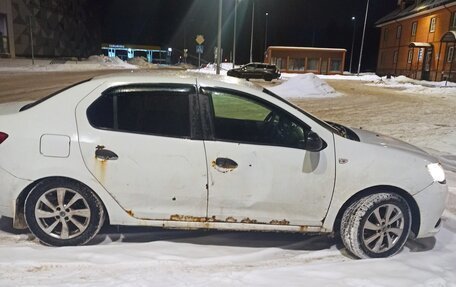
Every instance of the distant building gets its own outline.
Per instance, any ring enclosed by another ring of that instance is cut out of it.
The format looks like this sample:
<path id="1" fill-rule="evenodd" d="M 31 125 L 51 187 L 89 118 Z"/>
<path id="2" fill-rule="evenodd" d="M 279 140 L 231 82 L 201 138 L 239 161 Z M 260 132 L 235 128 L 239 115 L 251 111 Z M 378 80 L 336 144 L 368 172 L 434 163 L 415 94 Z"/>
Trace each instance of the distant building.
<path id="1" fill-rule="evenodd" d="M 456 0 L 399 0 L 397 9 L 379 20 L 376 24 L 381 30 L 381 38 L 378 58 L 377 73 L 381 75 L 404 75 L 417 79 L 438 81 L 446 79 L 456 80 L 456 57 L 455 53 L 456 39 Z"/>
<path id="2" fill-rule="evenodd" d="M 35 57 L 86 57 L 93 54 L 100 54 L 101 40 L 100 5 L 99 1 L 81 0 L 0 0 L 0 55 L 9 57 L 22 56 L 30 57 L 32 53 L 31 36 L 32 31 Z"/>
<path id="3" fill-rule="evenodd" d="M 327 74 L 342 74 L 344 70 L 346 49 L 321 48 L 305 47 L 294 47 L 272 46 L 267 49 L 265 56 L 265 63 L 276 65 L 282 72 L 293 73 L 304 73 Z"/>
<path id="4" fill-rule="evenodd" d="M 162 50 L 160 46 L 141 45 L 121 44 L 108 44 L 104 43 L 101 48 L 104 55 L 111 57 L 118 57 L 123 60 L 131 59 L 137 57 L 143 57 L 150 63 L 169 63 L 172 51 L 172 49 Z"/>

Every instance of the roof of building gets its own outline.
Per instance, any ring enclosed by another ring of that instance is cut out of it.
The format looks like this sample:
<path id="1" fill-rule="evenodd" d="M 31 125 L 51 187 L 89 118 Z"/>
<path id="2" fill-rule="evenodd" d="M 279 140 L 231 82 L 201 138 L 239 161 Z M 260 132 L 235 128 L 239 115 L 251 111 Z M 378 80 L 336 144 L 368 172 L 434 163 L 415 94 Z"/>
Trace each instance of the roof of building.
<path id="1" fill-rule="evenodd" d="M 441 7 L 448 4 L 456 5 L 456 0 L 416 0 L 415 3 L 409 6 L 402 10 L 400 7 L 389 14 L 378 20 L 376 23 L 377 26 L 381 26 L 387 23 L 392 21 L 397 20 L 408 17 L 412 17 L 416 14 L 425 13 L 430 10 Z"/>

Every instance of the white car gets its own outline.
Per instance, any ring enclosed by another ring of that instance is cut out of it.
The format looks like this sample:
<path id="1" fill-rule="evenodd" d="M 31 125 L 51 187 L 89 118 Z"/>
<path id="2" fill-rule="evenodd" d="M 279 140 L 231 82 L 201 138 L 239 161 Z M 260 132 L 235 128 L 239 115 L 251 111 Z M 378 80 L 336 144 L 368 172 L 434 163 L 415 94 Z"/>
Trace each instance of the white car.
<path id="1" fill-rule="evenodd" d="M 241 85 L 233 78 L 217 81 L 203 78 L 179 77 L 154 77 L 149 74 L 130 73 L 99 77 L 78 84 L 49 97 L 22 107 L 11 105 L 0 110 L 0 215 L 13 218 L 15 228 L 28 228 L 44 244 L 58 246 L 85 244 L 95 236 L 103 224 L 153 226 L 167 228 L 269 231 L 340 234 L 346 249 L 359 258 L 387 257 L 399 252 L 409 236 L 420 238 L 434 235 L 439 230 L 447 192 L 444 172 L 436 158 L 409 144 L 378 134 L 324 122 L 268 91 Z"/>

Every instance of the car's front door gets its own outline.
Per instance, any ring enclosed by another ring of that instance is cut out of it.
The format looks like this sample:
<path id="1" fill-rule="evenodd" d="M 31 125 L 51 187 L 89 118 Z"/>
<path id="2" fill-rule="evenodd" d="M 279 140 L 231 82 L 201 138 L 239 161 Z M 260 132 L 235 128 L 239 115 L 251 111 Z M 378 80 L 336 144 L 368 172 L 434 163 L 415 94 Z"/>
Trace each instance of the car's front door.
<path id="1" fill-rule="evenodd" d="M 282 109 L 246 94 L 224 89 L 201 88 L 200 95 L 201 102 L 206 102 L 210 111 L 212 136 L 205 141 L 209 174 L 209 183 L 208 216 L 217 220 L 231 222 L 320 226 L 329 206 L 334 187 L 335 173 L 334 145 L 332 133 L 320 127 L 311 129 L 317 132 L 325 142 L 326 148 L 318 152 L 305 151 L 306 139 L 311 127 L 297 117 Z"/>
<path id="2" fill-rule="evenodd" d="M 106 90 L 106 87 L 101 87 L 83 100 L 77 107 L 77 118 L 81 152 L 87 167 L 94 176 L 125 210 L 135 217 L 145 219 L 178 219 L 186 216 L 205 217 L 207 204 L 207 173 L 203 140 L 193 140 L 194 129 L 191 122 L 195 117 L 189 101 L 196 98 L 195 87 L 190 85 L 147 85 L 135 86 L 129 85 Z"/>

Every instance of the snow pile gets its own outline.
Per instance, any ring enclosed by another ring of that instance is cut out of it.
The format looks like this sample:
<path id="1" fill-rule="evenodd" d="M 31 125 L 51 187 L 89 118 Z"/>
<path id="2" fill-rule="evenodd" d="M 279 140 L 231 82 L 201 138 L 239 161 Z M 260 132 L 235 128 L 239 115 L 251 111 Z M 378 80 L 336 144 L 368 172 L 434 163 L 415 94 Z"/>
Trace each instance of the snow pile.
<path id="1" fill-rule="evenodd" d="M 309 98 L 319 98 L 336 97 L 341 95 L 334 90 L 334 89 L 323 80 L 316 76 L 315 74 L 310 73 L 308 74 L 303 74 L 293 77 L 281 84 L 275 87 L 269 88 L 271 91 L 284 98 L 294 99 Z"/>
<path id="2" fill-rule="evenodd" d="M 31 60 L 28 65 L 24 65 L 22 61 L 17 61 L 17 65 L 14 65 L 15 61 L 10 59 L 8 66 L 0 66 L 0 72 L 46 72 L 61 71 L 65 72 L 72 71 L 103 70 L 112 69 L 137 69 L 138 67 L 134 65 L 129 64 L 116 57 L 113 58 L 102 55 L 96 55 L 90 56 L 87 60 L 77 61 L 67 61 L 63 64 L 52 64 L 48 61 L 44 62 L 39 60 L 36 65 L 31 65 Z"/>
<path id="3" fill-rule="evenodd" d="M 154 69 L 156 69 L 160 66 L 157 64 L 149 63 L 145 57 L 136 57 L 132 59 L 127 60 L 129 64 L 137 66 L 141 68 Z"/>
<path id="4" fill-rule="evenodd" d="M 204 67 L 200 69 L 196 70 L 200 73 L 211 74 L 216 74 L 216 69 L 217 65 L 213 63 L 209 63 Z M 223 63 L 221 63 L 221 69 L 220 74 L 222 75 L 226 75 L 228 70 L 232 69 L 233 67 L 233 63 L 225 62 Z M 236 68 L 238 67 L 237 65 Z"/>
<path id="5" fill-rule="evenodd" d="M 363 73 L 358 76 L 356 75 L 351 74 L 345 75 L 319 75 L 320 79 L 339 80 L 362 81 L 367 82 L 375 82 L 381 80 L 381 77 L 373 73 Z"/>
<path id="6" fill-rule="evenodd" d="M 384 77 L 374 83 L 368 85 L 371 85 L 400 90 L 407 93 L 424 94 L 439 95 L 456 96 L 456 83 L 448 82 L 444 81 L 440 82 L 436 82 L 419 80 L 412 79 L 404 76 L 399 76 L 397 77 L 392 77 L 391 79 L 387 79 Z"/>

